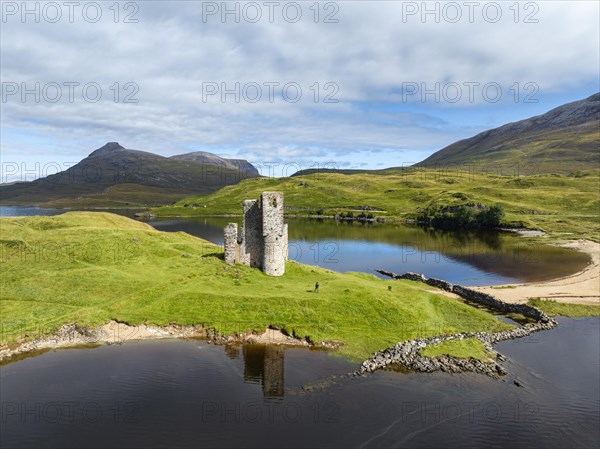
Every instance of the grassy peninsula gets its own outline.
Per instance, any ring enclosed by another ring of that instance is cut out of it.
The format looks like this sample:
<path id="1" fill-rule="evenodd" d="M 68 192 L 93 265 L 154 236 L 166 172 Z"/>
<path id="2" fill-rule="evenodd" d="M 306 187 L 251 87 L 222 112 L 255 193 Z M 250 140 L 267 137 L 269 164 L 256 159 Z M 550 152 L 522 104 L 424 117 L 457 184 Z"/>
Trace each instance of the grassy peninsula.
<path id="1" fill-rule="evenodd" d="M 501 205 L 505 212 L 503 225 L 541 230 L 558 237 L 583 238 L 598 241 L 600 234 L 600 197 L 598 193 L 600 170 L 589 170 L 568 175 L 560 174 L 544 174 L 525 176 L 472 173 L 449 170 L 411 169 L 394 172 L 387 171 L 385 175 L 360 173 L 348 175 L 336 173 L 315 173 L 285 178 L 257 178 L 245 180 L 235 185 L 225 187 L 212 194 L 185 198 L 172 205 L 153 209 L 152 213 L 159 216 L 239 215 L 241 200 L 248 198 L 258 198 L 261 192 L 267 190 L 284 191 L 287 214 L 304 216 L 319 215 L 333 216 L 351 212 L 355 217 L 360 214 L 386 219 L 415 219 L 426 209 L 432 210 L 468 204 Z"/>
<path id="2" fill-rule="evenodd" d="M 368 274 L 354 273 L 342 274 L 289 261 L 283 278 L 273 278 L 247 266 L 229 266 L 223 262 L 221 247 L 183 233 L 167 233 L 158 231 L 146 224 L 108 213 L 90 212 L 72 212 L 52 217 L 0 218 L 0 237 L 2 253 L 0 316 L 2 344 L 14 343 L 25 333 L 34 338 L 42 328 L 46 333 L 68 322 L 84 326 L 97 326 L 112 320 L 134 324 L 204 324 L 224 334 L 254 330 L 262 332 L 268 326 L 277 326 L 298 337 L 308 337 L 314 341 L 333 341 L 342 343 L 339 353 L 358 359 L 405 339 L 466 331 L 498 331 L 512 327 L 490 314 L 433 292 L 429 286 L 409 281 L 385 281 Z M 316 280 L 320 283 L 320 292 L 312 292 Z"/>

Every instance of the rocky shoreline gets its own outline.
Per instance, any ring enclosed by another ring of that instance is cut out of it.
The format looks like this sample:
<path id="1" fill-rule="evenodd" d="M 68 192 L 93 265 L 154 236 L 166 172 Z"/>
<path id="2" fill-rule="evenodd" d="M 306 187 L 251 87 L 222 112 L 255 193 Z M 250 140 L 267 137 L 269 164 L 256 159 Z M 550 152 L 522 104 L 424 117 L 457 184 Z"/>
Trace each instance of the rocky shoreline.
<path id="1" fill-rule="evenodd" d="M 20 356 L 25 356 L 29 353 L 35 354 L 41 351 L 63 348 L 121 344 L 126 342 L 151 339 L 184 338 L 204 339 L 211 343 L 224 345 L 239 343 L 253 343 L 283 345 L 299 347 L 318 347 L 330 349 L 338 347 L 337 343 L 324 341 L 316 342 L 294 337 L 281 330 L 273 328 L 268 328 L 262 333 L 250 332 L 228 335 L 222 335 L 212 328 L 199 325 L 182 326 L 178 325 L 156 326 L 143 324 L 134 326 L 112 320 L 101 326 L 95 328 L 81 327 L 75 324 L 65 324 L 54 332 L 46 333 L 35 338 L 25 334 L 20 341 L 12 344 L 0 345 L 0 362 L 6 363 Z"/>
<path id="2" fill-rule="evenodd" d="M 486 375 L 497 379 L 508 372 L 499 363 L 506 358 L 494 350 L 491 346 L 500 341 L 525 337 L 535 332 L 551 329 L 557 326 L 556 321 L 548 317 L 545 313 L 534 307 L 523 304 L 509 304 L 490 295 L 442 280 L 433 278 L 428 279 L 424 275 L 410 272 L 400 275 L 383 270 L 375 270 L 378 272 L 396 279 L 406 279 L 426 283 L 437 288 L 450 292 L 469 300 L 504 313 L 519 313 L 537 321 L 514 329 L 495 333 L 477 332 L 469 332 L 435 337 L 423 338 L 400 342 L 393 346 L 376 353 L 370 358 L 362 363 L 360 368 L 353 375 L 362 375 L 384 368 L 392 364 L 396 364 L 417 372 L 429 372 L 440 371 L 452 373 L 469 372 L 474 372 Z M 473 358 L 465 359 L 445 355 L 434 357 L 428 357 L 421 355 L 421 351 L 428 346 L 452 340 L 461 340 L 468 338 L 476 338 L 483 343 L 487 351 L 494 355 L 487 362 Z"/>
<path id="3" fill-rule="evenodd" d="M 410 370 L 418 372 L 429 372 L 440 371 L 452 373 L 469 372 L 474 372 L 497 378 L 508 373 L 498 362 L 504 361 L 505 357 L 498 353 L 492 348 L 492 344 L 505 340 L 520 338 L 542 330 L 546 330 L 556 327 L 557 323 L 552 319 L 547 322 L 531 323 L 522 327 L 496 333 L 487 333 L 483 332 L 465 333 L 411 340 L 398 343 L 394 346 L 378 352 L 370 358 L 362 363 L 361 367 L 353 374 L 360 375 L 384 368 L 392 364 L 400 365 Z M 429 358 L 419 353 L 429 345 L 434 345 L 447 341 L 466 338 L 476 338 L 481 341 L 489 352 L 495 356 L 488 361 L 483 361 L 473 358 L 463 359 L 445 355 Z"/>

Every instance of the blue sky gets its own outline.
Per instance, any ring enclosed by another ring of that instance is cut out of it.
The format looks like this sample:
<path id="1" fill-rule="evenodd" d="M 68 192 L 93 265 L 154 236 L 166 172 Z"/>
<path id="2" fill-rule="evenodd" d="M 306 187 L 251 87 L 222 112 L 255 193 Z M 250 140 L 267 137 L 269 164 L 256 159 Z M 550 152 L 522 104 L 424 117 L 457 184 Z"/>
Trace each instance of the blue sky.
<path id="1" fill-rule="evenodd" d="M 97 3 L 100 9 L 86 1 L 71 11 L 61 2 L 28 2 L 29 14 L 23 15 L 22 2 L 2 2 L 1 55 L 0 73 L 2 80 L 1 126 L 2 182 L 35 178 L 69 167 L 110 140 L 129 148 L 144 150 L 167 156 L 198 150 L 209 151 L 227 157 L 245 158 L 258 165 L 281 164 L 270 173 L 282 176 L 284 164 L 301 168 L 324 165 L 346 168 L 379 168 L 412 164 L 453 142 L 493 127 L 535 115 L 567 102 L 582 99 L 600 90 L 599 2 L 493 2 L 478 2 L 471 12 L 466 2 L 429 2 L 424 6 L 433 13 L 423 15 L 423 2 L 321 2 L 278 2 L 269 21 L 269 7 L 263 2 L 228 2 L 233 13 L 222 16 L 222 2 L 121 2 L 117 12 L 113 1 Z M 222 96 L 223 89 L 240 93 L 236 101 L 235 92 Z"/>

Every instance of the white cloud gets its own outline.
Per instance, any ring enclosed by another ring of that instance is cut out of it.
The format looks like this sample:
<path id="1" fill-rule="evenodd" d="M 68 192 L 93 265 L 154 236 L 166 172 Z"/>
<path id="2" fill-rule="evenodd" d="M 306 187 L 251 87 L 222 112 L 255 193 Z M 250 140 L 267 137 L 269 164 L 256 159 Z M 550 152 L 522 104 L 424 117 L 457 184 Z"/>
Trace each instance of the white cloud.
<path id="1" fill-rule="evenodd" d="M 267 22 L 265 7 L 260 23 L 223 23 L 211 16 L 206 24 L 202 20 L 202 2 L 139 2 L 138 23 L 114 23 L 107 3 L 103 3 L 103 20 L 90 24 L 76 15 L 74 23 L 23 22 L 11 15 L 2 26 L 2 82 L 33 83 L 96 82 L 103 88 L 101 101 L 87 104 L 78 93 L 73 103 L 64 100 L 59 103 L 20 101 L 13 95 L 2 106 L 2 152 L 39 152 L 37 146 L 47 142 L 48 148 L 62 148 L 65 156 L 78 152 L 81 157 L 108 140 L 117 140 L 129 147 L 172 154 L 194 148 L 265 160 L 286 158 L 360 160 L 349 155 L 371 149 L 383 149 L 413 158 L 425 151 L 432 151 L 483 128 L 483 124 L 464 119 L 459 124 L 447 122 L 444 111 L 472 110 L 475 118 L 479 109 L 491 111 L 478 90 L 473 105 L 466 100 L 466 91 L 458 104 L 428 99 L 423 105 L 417 95 L 410 97 L 414 103 L 407 103 L 402 96 L 403 82 L 432 87 L 434 83 L 497 82 L 504 90 L 503 102 L 511 102 L 510 85 L 534 82 L 542 94 L 571 92 L 584 86 L 597 85 L 599 61 L 598 2 L 537 2 L 536 23 L 524 23 L 527 2 L 519 3 L 520 23 L 514 23 L 513 3 L 501 2 L 502 20 L 492 24 L 476 11 L 473 24 L 466 19 L 467 7 L 461 1 L 463 17 L 458 23 L 436 22 L 431 14 L 423 24 L 418 15 L 402 20 L 402 10 L 422 2 L 339 2 L 338 23 L 314 23 L 309 3 L 302 3 L 304 17 L 297 23 L 288 23 L 277 14 L 273 24 Z M 297 104 L 284 101 L 278 91 L 272 103 L 264 90 L 261 102 L 233 101 L 231 94 L 223 104 L 216 95 L 203 102 L 203 84 L 207 82 L 225 83 L 230 89 L 236 83 L 295 82 L 302 87 L 303 97 Z M 110 87 L 120 82 L 120 102 L 126 93 L 122 85 L 133 81 L 139 88 L 137 104 L 115 103 Z M 337 86 L 336 104 L 325 104 L 321 100 Z M 314 82 L 319 82 L 319 103 L 314 102 Z M 324 89 L 325 82 L 336 83 L 331 89 Z M 374 155 L 373 166 L 382 162 Z"/>

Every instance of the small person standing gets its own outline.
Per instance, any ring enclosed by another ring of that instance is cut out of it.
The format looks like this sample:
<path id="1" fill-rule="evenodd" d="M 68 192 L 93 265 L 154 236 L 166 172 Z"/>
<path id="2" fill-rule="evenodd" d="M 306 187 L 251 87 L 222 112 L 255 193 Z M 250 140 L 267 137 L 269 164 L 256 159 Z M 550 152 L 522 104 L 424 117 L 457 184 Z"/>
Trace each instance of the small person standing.
<path id="1" fill-rule="evenodd" d="M 319 284 L 320 283 L 316 282 L 314 290 L 315 293 L 318 293 L 319 291 Z"/>

